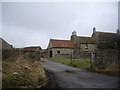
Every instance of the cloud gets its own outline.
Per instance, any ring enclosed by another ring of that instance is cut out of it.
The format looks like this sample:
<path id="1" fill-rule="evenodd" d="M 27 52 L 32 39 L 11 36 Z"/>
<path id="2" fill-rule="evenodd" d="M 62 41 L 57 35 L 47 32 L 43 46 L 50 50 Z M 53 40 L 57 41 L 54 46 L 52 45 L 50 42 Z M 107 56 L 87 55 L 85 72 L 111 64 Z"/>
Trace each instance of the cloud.
<path id="1" fill-rule="evenodd" d="M 77 31 L 78 35 L 90 36 L 92 33 L 92 28 L 95 27 L 101 30 L 102 31 L 106 31 L 115 32 L 118 27 L 118 6 L 117 2 L 105 2 L 101 3 L 95 2 L 87 3 L 83 2 L 79 3 L 61 2 L 38 2 L 40 3 L 34 2 L 21 2 L 23 3 L 17 2 L 18 3 L 12 2 L 4 2 L 2 6 L 2 10 L 3 28 L 3 38 L 4 38 L 9 42 L 15 46 L 18 47 L 30 45 L 39 45 L 43 47 L 41 48 L 46 48 L 49 40 L 50 38 L 69 39 L 72 31 Z"/>

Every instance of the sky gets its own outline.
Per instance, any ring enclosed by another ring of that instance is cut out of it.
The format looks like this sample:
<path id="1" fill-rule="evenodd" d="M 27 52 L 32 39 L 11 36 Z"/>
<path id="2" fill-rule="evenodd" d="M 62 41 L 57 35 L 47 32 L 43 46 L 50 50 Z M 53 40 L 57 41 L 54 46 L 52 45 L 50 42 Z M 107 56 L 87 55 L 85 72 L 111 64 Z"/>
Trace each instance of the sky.
<path id="1" fill-rule="evenodd" d="M 119 0 L 118 7 L 118 27 L 120 30 L 120 2 Z"/>
<path id="2" fill-rule="evenodd" d="M 2 8 L 2 38 L 4 39 L 15 47 L 20 48 L 28 46 L 40 46 L 44 49 L 47 48 L 50 39 L 58 39 L 69 40 L 72 32 L 76 31 L 78 36 L 91 36 L 93 31 L 92 30 L 95 26 L 98 31 L 109 32 L 115 32 L 118 28 L 118 3 L 116 2 L 3 2 L 1 8 L 1 3 L 0 5 L 0 9 Z"/>

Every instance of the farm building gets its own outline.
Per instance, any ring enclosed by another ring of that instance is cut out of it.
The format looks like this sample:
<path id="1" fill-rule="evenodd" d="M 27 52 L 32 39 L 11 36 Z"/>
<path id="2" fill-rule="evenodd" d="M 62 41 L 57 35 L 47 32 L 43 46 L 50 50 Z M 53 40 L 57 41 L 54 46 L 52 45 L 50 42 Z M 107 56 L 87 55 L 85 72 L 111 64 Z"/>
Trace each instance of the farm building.
<path id="1" fill-rule="evenodd" d="M 62 40 L 50 39 L 49 44 L 47 50 L 48 48 L 48 57 L 70 57 L 71 53 L 73 53 L 73 48 L 74 48 L 73 44 L 71 40 Z"/>

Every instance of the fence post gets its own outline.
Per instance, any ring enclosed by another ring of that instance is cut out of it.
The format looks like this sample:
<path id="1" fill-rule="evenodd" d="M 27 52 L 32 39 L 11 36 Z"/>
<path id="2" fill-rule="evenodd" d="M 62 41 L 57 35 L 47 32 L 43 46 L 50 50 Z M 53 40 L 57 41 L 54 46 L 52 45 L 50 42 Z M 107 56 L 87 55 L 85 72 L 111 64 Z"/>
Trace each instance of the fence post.
<path id="1" fill-rule="evenodd" d="M 95 59 L 95 51 L 92 51 L 91 54 L 90 66 L 92 68 L 93 68 L 93 64 Z"/>
<path id="2" fill-rule="evenodd" d="M 71 52 L 70 64 L 72 64 L 72 54 Z"/>

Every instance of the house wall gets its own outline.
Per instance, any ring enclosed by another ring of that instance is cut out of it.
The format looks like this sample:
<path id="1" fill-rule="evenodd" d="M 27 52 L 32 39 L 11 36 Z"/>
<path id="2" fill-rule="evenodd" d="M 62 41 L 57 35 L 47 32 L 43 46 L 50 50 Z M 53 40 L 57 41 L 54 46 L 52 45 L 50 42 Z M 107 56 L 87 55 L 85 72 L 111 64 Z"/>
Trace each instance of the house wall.
<path id="1" fill-rule="evenodd" d="M 80 47 L 82 51 L 92 51 L 96 49 L 96 45 L 94 44 L 88 44 L 88 48 L 86 50 L 85 46 L 86 48 L 86 44 L 80 44 Z"/>
<path id="2" fill-rule="evenodd" d="M 48 49 L 52 48 L 52 41 L 50 40 L 48 45 Z"/>
<path id="3" fill-rule="evenodd" d="M 81 51 L 92 51 L 96 49 L 96 44 L 88 44 L 88 49 L 85 49 L 86 44 L 80 44 L 79 46 L 80 41 L 79 43 L 79 37 L 76 35 L 71 35 L 71 40 L 73 41 L 75 48 L 77 44 L 78 48 L 80 46 Z M 92 35 L 94 36 L 92 37 L 97 38 L 98 41 L 97 35 L 98 36 L 96 33 Z"/>
<path id="4" fill-rule="evenodd" d="M 79 37 L 76 35 L 71 35 L 70 41 L 71 40 L 72 41 L 74 45 L 78 45 L 79 43 L 78 44 L 79 40 Z"/>
<path id="5" fill-rule="evenodd" d="M 99 43 L 99 37 L 98 39 L 99 35 L 99 34 L 95 32 L 94 31 L 91 37 L 93 37 L 95 39 L 96 43 Z"/>
<path id="6" fill-rule="evenodd" d="M 73 49 L 67 48 L 53 48 L 51 49 L 52 53 L 52 57 L 57 57 L 58 54 L 57 51 L 60 51 L 59 55 L 60 54 L 71 54 L 73 51 Z"/>

